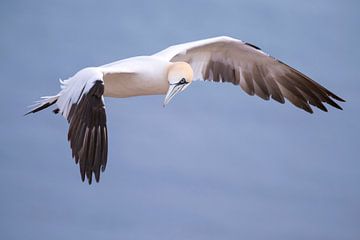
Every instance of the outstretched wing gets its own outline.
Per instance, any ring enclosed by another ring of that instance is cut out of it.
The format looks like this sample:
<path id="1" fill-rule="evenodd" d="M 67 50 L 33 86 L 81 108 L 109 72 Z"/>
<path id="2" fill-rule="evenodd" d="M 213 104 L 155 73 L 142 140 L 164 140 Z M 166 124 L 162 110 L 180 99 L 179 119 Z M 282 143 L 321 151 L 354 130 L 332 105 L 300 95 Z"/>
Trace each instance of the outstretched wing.
<path id="1" fill-rule="evenodd" d="M 228 37 L 218 37 L 172 46 L 154 55 L 172 62 L 181 61 L 187 62 L 192 66 L 194 73 L 194 79 L 201 79 L 218 82 L 229 82 L 235 85 L 239 85 L 248 95 L 256 95 L 266 100 L 273 99 L 281 103 L 285 103 L 285 98 L 298 107 L 303 109 L 309 113 L 313 112 L 309 104 L 317 107 L 324 111 L 328 110 L 322 103 L 327 103 L 336 108 L 342 109 L 333 99 L 340 101 L 345 101 L 305 75 L 293 68 L 263 52 L 260 48 L 246 42 Z"/>
<path id="2" fill-rule="evenodd" d="M 108 144 L 108 138 L 106 120 L 106 115 L 103 96 L 104 90 L 104 84 L 101 73 L 93 69 L 84 69 L 68 80 L 63 82 L 63 89 L 57 102 L 59 107 L 58 111 L 68 120 L 69 124 L 68 138 L 72 151 L 72 155 L 76 163 L 79 163 L 80 167 L 81 178 L 84 182 L 86 176 L 88 180 L 89 184 L 91 184 L 93 173 L 97 182 L 100 180 L 100 172 L 105 170 L 107 160 Z"/>

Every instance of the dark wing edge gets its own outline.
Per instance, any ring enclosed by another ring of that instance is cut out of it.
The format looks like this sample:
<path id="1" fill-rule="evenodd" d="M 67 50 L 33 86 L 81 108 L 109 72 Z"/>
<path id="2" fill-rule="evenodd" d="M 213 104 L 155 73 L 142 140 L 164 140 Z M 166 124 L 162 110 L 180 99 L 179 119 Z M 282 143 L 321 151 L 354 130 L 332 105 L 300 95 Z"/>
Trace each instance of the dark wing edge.
<path id="1" fill-rule="evenodd" d="M 69 123 L 68 138 L 72 151 L 72 155 L 75 160 L 76 164 L 79 163 L 82 182 L 85 180 L 85 175 L 90 185 L 92 181 L 92 175 L 94 174 L 97 183 L 100 179 L 100 168 L 102 172 L 106 168 L 108 149 L 108 138 L 106 120 L 106 115 L 103 97 L 104 89 L 103 81 L 97 79 L 87 93 L 84 93 L 77 103 L 72 104 L 67 119 Z"/>
<path id="2" fill-rule="evenodd" d="M 289 83 L 293 83 L 295 87 L 305 99 L 306 102 L 314 106 L 315 106 L 324 111 L 327 112 L 326 107 L 321 103 L 326 103 L 337 109 L 343 110 L 343 108 L 333 101 L 336 100 L 342 102 L 346 102 L 344 99 L 338 96 L 309 77 L 299 71 L 295 69 L 283 62 L 274 58 L 274 60 L 283 65 L 289 70 L 289 74 L 285 74 L 285 80 L 287 79 Z M 284 85 L 286 84 L 281 84 Z"/>
<path id="3" fill-rule="evenodd" d="M 235 85 L 239 85 L 249 95 L 256 95 L 265 100 L 273 99 L 281 103 L 285 103 L 285 98 L 289 100 L 293 105 L 310 113 L 314 113 L 310 105 L 315 106 L 324 111 L 328 111 L 323 103 L 326 103 L 338 109 L 342 109 L 334 100 L 345 102 L 344 100 L 302 73 L 279 60 L 265 53 L 259 48 L 252 44 L 239 41 L 228 41 L 226 42 L 216 42 L 205 45 L 187 49 L 186 53 L 180 53 L 174 56 L 170 61 L 184 61 L 193 66 L 197 66 L 199 61 L 204 62 L 204 58 L 200 56 L 203 53 L 204 49 L 211 52 L 210 56 L 208 60 L 201 70 L 201 74 L 205 80 L 217 82 L 229 82 Z M 244 61 L 234 60 L 240 57 L 244 57 Z M 254 62 L 247 63 L 247 59 Z"/>

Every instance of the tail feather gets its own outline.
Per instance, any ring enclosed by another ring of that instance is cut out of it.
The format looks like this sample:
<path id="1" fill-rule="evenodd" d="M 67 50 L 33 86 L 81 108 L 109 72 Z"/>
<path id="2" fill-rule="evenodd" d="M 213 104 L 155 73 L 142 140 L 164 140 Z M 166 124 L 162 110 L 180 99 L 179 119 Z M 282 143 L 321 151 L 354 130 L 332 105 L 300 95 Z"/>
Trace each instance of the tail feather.
<path id="1" fill-rule="evenodd" d="M 42 97 L 42 100 L 36 102 L 32 109 L 24 115 L 27 115 L 31 113 L 35 113 L 44 109 L 56 103 L 58 99 L 59 95 L 54 95 L 56 96 L 50 96 Z"/>

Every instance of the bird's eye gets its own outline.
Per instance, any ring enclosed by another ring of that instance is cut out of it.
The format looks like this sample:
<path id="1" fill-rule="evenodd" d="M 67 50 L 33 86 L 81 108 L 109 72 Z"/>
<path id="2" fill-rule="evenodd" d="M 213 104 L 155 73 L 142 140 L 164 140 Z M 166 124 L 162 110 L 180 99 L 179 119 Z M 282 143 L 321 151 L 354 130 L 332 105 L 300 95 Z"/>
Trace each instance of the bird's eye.
<path id="1" fill-rule="evenodd" d="M 185 78 L 182 78 L 179 82 L 179 84 L 185 84 L 186 82 Z"/>

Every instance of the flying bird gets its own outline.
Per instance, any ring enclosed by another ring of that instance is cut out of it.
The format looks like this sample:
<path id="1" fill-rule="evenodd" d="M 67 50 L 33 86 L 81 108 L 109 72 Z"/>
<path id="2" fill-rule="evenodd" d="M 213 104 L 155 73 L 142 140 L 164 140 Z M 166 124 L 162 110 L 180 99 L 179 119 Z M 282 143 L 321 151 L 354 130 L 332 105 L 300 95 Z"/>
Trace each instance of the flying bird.
<path id="1" fill-rule="evenodd" d="M 69 123 L 68 138 L 76 164 L 79 163 L 82 182 L 87 178 L 91 185 L 93 174 L 97 183 L 100 178 L 100 171 L 104 171 L 107 163 L 108 141 L 107 121 L 104 101 L 104 97 L 126 98 L 127 97 L 147 95 L 165 95 L 163 105 L 168 104 L 173 97 L 184 90 L 195 80 L 213 81 L 238 85 L 249 95 L 256 95 L 265 100 L 273 99 L 278 102 L 284 103 L 286 98 L 295 106 L 313 114 L 311 105 L 327 112 L 324 102 L 338 109 L 342 109 L 334 100 L 344 102 L 344 100 L 328 90 L 302 73 L 264 52 L 254 45 L 231 37 L 222 36 L 171 46 L 151 56 L 139 56 L 121 60 L 101 66 L 84 68 L 71 77 L 64 81 L 60 80 L 61 86 L 61 91 L 53 96 L 42 97 L 27 114 L 40 111 L 56 103 L 57 107 L 53 112 L 63 115 Z"/>

